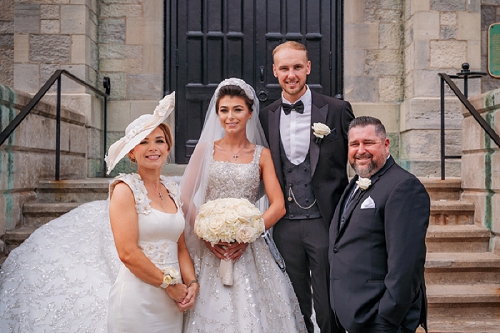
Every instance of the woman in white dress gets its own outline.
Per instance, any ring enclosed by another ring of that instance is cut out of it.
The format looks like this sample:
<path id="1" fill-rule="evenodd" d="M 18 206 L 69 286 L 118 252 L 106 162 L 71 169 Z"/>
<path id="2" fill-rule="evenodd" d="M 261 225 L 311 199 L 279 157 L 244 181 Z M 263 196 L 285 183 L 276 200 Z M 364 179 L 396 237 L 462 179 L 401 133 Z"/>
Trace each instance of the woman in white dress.
<path id="1" fill-rule="evenodd" d="M 182 332 L 182 313 L 193 307 L 199 285 L 195 278 L 193 266 L 184 239 L 184 219 L 180 206 L 177 184 L 161 176 L 161 169 L 166 160 L 172 146 L 173 141 L 170 129 L 163 121 L 174 108 L 174 94 L 166 97 L 152 115 L 144 115 L 133 121 L 126 129 L 125 136 L 110 147 L 106 160 L 109 173 L 120 159 L 125 155 L 139 167 L 136 174 L 118 176 L 110 186 L 110 199 L 109 210 L 111 226 L 119 258 L 124 264 L 120 269 L 116 280 L 110 291 L 108 315 L 108 333 L 139 332 Z"/>
<path id="2" fill-rule="evenodd" d="M 11 252 L 0 270 L 0 332 L 38 333 L 43 332 L 108 332 L 108 322 L 110 332 L 181 332 L 183 311 L 192 308 L 199 289 L 183 236 L 184 220 L 180 207 L 178 184 L 158 174 L 161 166 L 165 161 L 172 145 L 170 130 L 162 123 L 174 108 L 175 99 L 173 93 L 162 100 L 152 115 L 141 116 L 127 127 L 125 136 L 110 147 L 107 159 L 109 172 L 124 155 L 134 156 L 139 166 L 138 173 L 117 176 L 110 186 L 110 200 L 103 200 L 86 203 L 37 229 L 23 244 Z M 183 283 L 174 284 L 180 268 Z M 110 228 L 110 216 L 115 240 Z"/>
<path id="3" fill-rule="evenodd" d="M 269 149 L 265 148 L 265 140 L 258 119 L 258 101 L 252 88 L 242 80 L 233 78 L 224 81 L 219 85 L 210 103 L 201 137 L 186 169 L 181 185 L 181 195 L 187 219 L 185 234 L 189 250 L 193 258 L 197 275 L 202 287 L 194 308 L 185 314 L 184 332 L 305 332 L 305 327 L 298 303 L 288 276 L 278 267 L 263 238 L 259 238 L 253 243 L 221 243 L 212 245 L 197 238 L 192 229 L 197 210 L 206 201 L 221 198 L 244 198 L 253 203 L 258 202 L 260 186 L 262 182 L 270 205 L 263 210 L 263 217 L 266 229 L 271 228 L 284 214 L 284 198 L 277 179 Z M 224 285 L 219 275 L 220 260 L 230 260 L 234 261 L 233 274 L 234 281 L 232 286 Z"/>

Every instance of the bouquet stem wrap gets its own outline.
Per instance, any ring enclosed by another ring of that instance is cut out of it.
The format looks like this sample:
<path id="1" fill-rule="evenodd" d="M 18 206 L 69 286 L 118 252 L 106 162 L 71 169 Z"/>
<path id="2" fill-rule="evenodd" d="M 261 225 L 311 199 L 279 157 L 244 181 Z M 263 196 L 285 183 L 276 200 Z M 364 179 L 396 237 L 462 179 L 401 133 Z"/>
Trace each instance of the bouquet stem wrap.
<path id="1" fill-rule="evenodd" d="M 221 278 L 222 283 L 227 286 L 232 286 L 233 284 L 234 279 L 233 268 L 233 261 L 231 260 L 221 260 L 219 268 L 219 274 Z"/>
<path id="2" fill-rule="evenodd" d="M 246 199 L 225 198 L 208 201 L 200 207 L 199 212 L 195 220 L 194 229 L 194 233 L 200 238 L 214 245 L 223 242 L 230 243 L 234 242 L 243 243 L 252 243 L 265 231 L 265 227 L 260 210 L 257 208 Z M 219 272 L 223 284 L 230 286 L 233 284 L 233 262 L 230 260 L 221 260 Z"/>

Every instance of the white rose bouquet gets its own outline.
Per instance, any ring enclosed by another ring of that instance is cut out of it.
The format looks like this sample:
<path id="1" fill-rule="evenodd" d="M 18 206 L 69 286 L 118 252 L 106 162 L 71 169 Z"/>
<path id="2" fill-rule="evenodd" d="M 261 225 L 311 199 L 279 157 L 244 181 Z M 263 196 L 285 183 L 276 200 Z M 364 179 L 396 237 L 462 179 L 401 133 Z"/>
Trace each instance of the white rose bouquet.
<path id="1" fill-rule="evenodd" d="M 253 242 L 265 231 L 265 227 L 260 210 L 252 204 L 246 199 L 226 198 L 209 201 L 203 204 L 200 208 L 194 224 L 194 233 L 200 238 L 214 245 L 220 242 L 228 242 L 249 243 Z M 223 284 L 228 285 L 233 285 L 233 276 L 232 261 L 228 260 L 222 260 L 219 271 Z"/>

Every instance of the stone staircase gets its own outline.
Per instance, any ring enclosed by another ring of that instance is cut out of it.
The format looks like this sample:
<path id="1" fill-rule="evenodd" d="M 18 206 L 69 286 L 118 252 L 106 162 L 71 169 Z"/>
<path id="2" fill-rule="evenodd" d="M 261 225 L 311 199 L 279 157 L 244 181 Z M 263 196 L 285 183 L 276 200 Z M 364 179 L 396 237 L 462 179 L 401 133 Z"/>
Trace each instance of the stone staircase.
<path id="1" fill-rule="evenodd" d="M 39 186 L 36 190 L 37 197 L 37 201 L 24 204 L 23 209 L 23 220 L 19 229 L 6 232 L 4 238 L 6 249 L 6 253 L 8 253 L 21 244 L 24 240 L 28 238 L 34 230 L 44 224 L 82 204 L 90 201 L 107 199 L 108 193 L 108 187 L 110 179 L 104 178 L 95 178 L 93 179 L 51 181 L 40 181 Z M 0 257 L 0 265 L 3 263 L 4 259 Z"/>
<path id="2" fill-rule="evenodd" d="M 474 224 L 474 207 L 471 203 L 459 201 L 461 189 L 460 179 L 449 179 L 444 181 L 424 178 L 422 181 L 430 194 L 432 202 L 430 224 L 427 235 L 427 250 L 426 275 L 429 310 L 429 331 L 433 333 L 451 333 L 500 332 L 500 257 L 489 252 L 490 230 Z M 23 241 L 38 227 L 84 202 L 107 198 L 109 179 L 86 179 L 63 181 L 42 181 L 37 191 L 38 202 L 28 203 L 23 207 L 24 219 L 21 229 L 5 233 L 5 241 L 8 252 Z"/>
<path id="3" fill-rule="evenodd" d="M 426 276 L 428 303 L 428 319 L 429 332 L 436 333 L 451 333 L 500 332 L 500 257 L 489 251 L 490 230 L 474 224 L 474 207 L 471 203 L 459 201 L 461 189 L 460 179 L 451 179 L 443 181 L 432 179 L 421 179 L 432 199 L 430 224 L 427 235 L 427 258 L 425 272 Z M 417 332 L 424 332 L 420 328 Z"/>

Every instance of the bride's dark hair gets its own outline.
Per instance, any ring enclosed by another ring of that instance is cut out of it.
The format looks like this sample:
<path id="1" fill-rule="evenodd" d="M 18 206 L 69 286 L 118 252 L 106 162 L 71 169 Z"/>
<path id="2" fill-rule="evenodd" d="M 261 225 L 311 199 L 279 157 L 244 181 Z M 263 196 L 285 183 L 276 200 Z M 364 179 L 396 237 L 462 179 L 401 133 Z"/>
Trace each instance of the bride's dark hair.
<path id="1" fill-rule="evenodd" d="M 219 106 L 219 102 L 222 97 L 229 96 L 240 97 L 244 100 L 250 111 L 251 113 L 253 110 L 253 103 L 254 105 L 253 99 L 250 98 L 241 87 L 234 85 L 226 85 L 220 88 L 217 96 L 216 107 L 216 113 L 218 113 Z"/>

